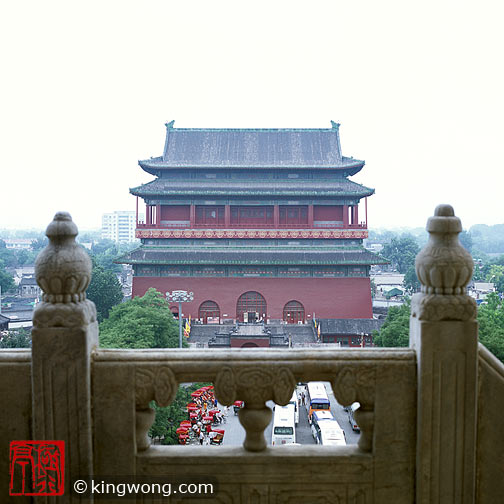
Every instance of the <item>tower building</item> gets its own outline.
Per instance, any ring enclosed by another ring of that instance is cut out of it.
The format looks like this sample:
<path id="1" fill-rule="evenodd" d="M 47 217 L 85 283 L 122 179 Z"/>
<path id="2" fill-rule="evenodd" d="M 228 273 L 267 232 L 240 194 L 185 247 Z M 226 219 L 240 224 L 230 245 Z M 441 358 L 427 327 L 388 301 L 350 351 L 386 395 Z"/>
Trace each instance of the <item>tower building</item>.
<path id="1" fill-rule="evenodd" d="M 139 162 L 141 168 L 156 177 L 153 181 L 130 190 L 137 198 L 137 216 L 140 199 L 145 203 L 145 221 L 137 220 L 136 237 L 141 239 L 141 246 L 122 258 L 120 262 L 132 264 L 134 269 L 133 296 L 143 295 L 150 286 L 160 291 L 186 290 L 194 292 L 194 301 L 184 303 L 183 314 L 206 323 L 234 319 L 239 321 L 282 320 L 288 323 L 307 322 L 313 317 L 328 319 L 360 319 L 373 317 L 369 272 L 371 265 L 386 262 L 363 248 L 362 242 L 367 236 L 367 198 L 375 191 L 348 179 L 363 169 L 364 161 L 342 156 L 338 123 L 327 129 L 223 129 L 175 128 L 173 121 L 166 125 L 166 139 L 163 155 Z"/>

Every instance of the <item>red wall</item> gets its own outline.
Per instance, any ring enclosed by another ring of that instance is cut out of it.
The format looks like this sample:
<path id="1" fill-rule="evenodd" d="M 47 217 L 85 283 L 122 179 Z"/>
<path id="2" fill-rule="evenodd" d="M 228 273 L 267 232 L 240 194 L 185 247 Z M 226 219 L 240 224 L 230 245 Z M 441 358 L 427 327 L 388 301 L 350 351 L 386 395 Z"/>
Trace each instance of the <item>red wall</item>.
<path id="1" fill-rule="evenodd" d="M 314 220 L 321 220 L 325 221 L 338 220 L 340 221 L 343 220 L 343 208 L 340 206 L 333 206 L 316 205 L 314 208 Z"/>
<path id="2" fill-rule="evenodd" d="M 198 308 L 203 301 L 213 300 L 220 306 L 221 318 L 236 318 L 236 303 L 240 295 L 247 291 L 257 291 L 265 298 L 267 305 L 267 316 L 274 319 L 282 319 L 284 306 L 288 301 L 297 300 L 304 305 L 306 315 L 315 313 L 317 318 L 372 318 L 372 302 L 369 278 L 231 278 L 165 277 L 161 278 L 149 277 L 133 277 L 133 296 L 142 296 L 151 286 L 163 293 L 174 290 L 185 290 L 194 292 L 194 301 L 183 305 L 184 316 L 198 317 Z"/>
<path id="3" fill-rule="evenodd" d="M 170 206 L 166 205 L 161 205 L 161 220 L 190 220 L 190 209 L 189 205 L 174 205 Z"/>
<path id="4" fill-rule="evenodd" d="M 240 348 L 244 346 L 245 344 L 249 343 L 253 343 L 254 345 L 255 346 L 264 348 L 265 347 L 269 347 L 269 339 L 265 338 L 258 338 L 254 339 L 250 338 L 231 338 L 231 347 L 233 348 L 237 347 Z"/>

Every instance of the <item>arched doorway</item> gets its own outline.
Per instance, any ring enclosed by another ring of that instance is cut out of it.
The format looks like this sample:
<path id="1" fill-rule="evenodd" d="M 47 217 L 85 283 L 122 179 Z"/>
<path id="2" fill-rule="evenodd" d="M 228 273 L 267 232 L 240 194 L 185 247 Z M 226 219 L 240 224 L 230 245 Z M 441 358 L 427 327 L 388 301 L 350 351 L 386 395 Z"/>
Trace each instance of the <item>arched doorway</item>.
<path id="1" fill-rule="evenodd" d="M 240 296 L 237 302 L 237 313 L 236 318 L 241 322 L 247 322 L 252 323 L 261 320 L 265 320 L 267 312 L 267 307 L 265 299 L 260 293 L 253 291 L 248 291 Z"/>
<path id="2" fill-rule="evenodd" d="M 288 323 L 295 324 L 299 322 L 299 321 L 304 322 L 305 320 L 305 311 L 304 307 L 300 302 L 295 300 L 292 300 L 285 304 L 283 311 L 283 320 Z"/>
<path id="3" fill-rule="evenodd" d="M 211 300 L 207 300 L 202 303 L 199 308 L 198 313 L 198 318 L 201 319 L 204 324 L 211 323 L 220 323 L 220 309 L 217 303 Z"/>
<path id="4" fill-rule="evenodd" d="M 255 343 L 251 342 L 246 342 L 240 347 L 243 348 L 256 348 L 259 346 Z"/>
<path id="5" fill-rule="evenodd" d="M 170 309 L 174 318 L 177 319 L 178 319 L 178 315 L 179 309 L 178 311 L 178 306 L 171 306 Z"/>

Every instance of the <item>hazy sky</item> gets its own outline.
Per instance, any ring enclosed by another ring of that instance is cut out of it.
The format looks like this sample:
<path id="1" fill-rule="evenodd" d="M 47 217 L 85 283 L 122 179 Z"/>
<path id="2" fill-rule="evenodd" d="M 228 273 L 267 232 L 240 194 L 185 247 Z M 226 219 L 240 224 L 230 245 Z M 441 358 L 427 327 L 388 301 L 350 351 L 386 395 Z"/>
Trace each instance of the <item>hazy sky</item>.
<path id="1" fill-rule="evenodd" d="M 503 223 L 504 53 L 503 1 L 491 1 L 358 1 L 159 1 L 39 1 L 3 2 L 0 11 L 1 68 L 0 149 L 1 156 L 0 227 L 45 227 L 58 209 L 69 211 L 80 229 L 101 227 L 101 213 L 135 208 L 129 189 L 153 179 L 138 166 L 137 161 L 163 153 L 166 120 L 175 119 L 175 127 L 330 127 L 330 119 L 339 122 L 343 154 L 366 160 L 365 168 L 352 179 L 377 190 L 369 200 L 369 227 L 423 226 L 438 202 L 452 203 L 466 228 L 476 223 Z"/>

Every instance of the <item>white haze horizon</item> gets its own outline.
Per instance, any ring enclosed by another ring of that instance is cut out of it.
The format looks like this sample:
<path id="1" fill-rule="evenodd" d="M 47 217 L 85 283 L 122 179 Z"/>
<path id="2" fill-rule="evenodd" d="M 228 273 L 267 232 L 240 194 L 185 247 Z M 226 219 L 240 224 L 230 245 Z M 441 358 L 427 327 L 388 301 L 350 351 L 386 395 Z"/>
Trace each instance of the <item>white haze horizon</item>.
<path id="1" fill-rule="evenodd" d="M 138 166 L 138 160 L 162 154 L 166 121 L 175 120 L 175 128 L 246 128 L 330 128 L 331 119 L 340 123 L 342 154 L 365 160 L 364 169 L 351 179 L 377 191 L 368 200 L 369 228 L 423 227 L 439 203 L 451 203 L 465 230 L 476 224 L 502 224 L 503 159 L 500 146 L 504 135 L 504 67 L 499 64 L 504 38 L 501 22 L 504 3 L 484 0 L 477 4 L 460 2 L 343 1 L 211 2 L 96 2 L 12 2 L 1 5 L 4 80 L 1 96 L 1 169 L 0 229 L 45 228 L 57 211 L 69 211 L 80 230 L 100 228 L 102 213 L 135 209 L 135 199 L 128 190 L 154 179 Z"/>

